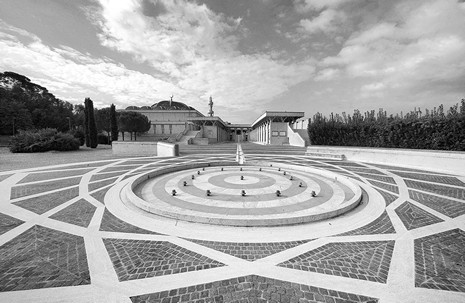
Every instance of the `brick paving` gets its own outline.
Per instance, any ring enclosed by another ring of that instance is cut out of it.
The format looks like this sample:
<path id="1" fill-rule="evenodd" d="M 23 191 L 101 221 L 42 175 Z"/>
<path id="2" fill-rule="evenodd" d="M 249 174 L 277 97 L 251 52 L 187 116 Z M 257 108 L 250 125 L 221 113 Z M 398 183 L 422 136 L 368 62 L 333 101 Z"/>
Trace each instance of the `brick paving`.
<path id="1" fill-rule="evenodd" d="M 410 198 L 416 201 L 449 217 L 454 218 L 465 214 L 465 203 L 458 202 L 456 201 L 441 197 L 420 192 L 412 190 L 409 190 L 409 194 Z"/>
<path id="2" fill-rule="evenodd" d="M 386 283 L 395 241 L 373 241 L 369 242 L 365 241 L 363 242 L 342 242 L 331 243 L 327 244 L 279 264 L 280 266 L 298 270 L 316 272 L 324 274 L 333 275 L 356 279 L 365 280 L 382 283 Z"/>
<path id="3" fill-rule="evenodd" d="M 46 172 L 31 173 L 17 183 L 25 183 L 30 182 L 45 181 L 51 179 L 55 179 L 76 176 L 81 176 L 89 172 L 95 168 L 85 168 L 87 169 L 69 170 Z"/>
<path id="4" fill-rule="evenodd" d="M 2 213 L 0 213 L 0 235 L 1 235 L 22 224 L 24 221 L 18 219 L 7 215 Z"/>
<path id="5" fill-rule="evenodd" d="M 443 222 L 443 220 L 420 208 L 409 202 L 405 202 L 395 209 L 395 211 L 403 223 L 407 230 L 410 230 L 438 223 Z"/>
<path id="6" fill-rule="evenodd" d="M 26 231 L 12 240 L 0 247 L 0 292 L 55 287 L 72 286 L 90 284 L 90 278 L 83 238 L 78 236 L 36 225 Z"/>
<path id="7" fill-rule="evenodd" d="M 271 255 L 302 244 L 309 242 L 310 240 L 295 241 L 271 243 L 244 243 L 224 242 L 208 241 L 202 240 L 186 239 L 193 242 L 213 249 L 245 260 L 252 261 L 266 257 Z"/>
<path id="8" fill-rule="evenodd" d="M 117 177 L 109 179 L 88 184 L 88 191 L 90 192 L 95 190 L 106 186 L 114 183 L 117 179 Z"/>
<path id="9" fill-rule="evenodd" d="M 450 176 L 445 176 L 428 174 L 410 173 L 404 172 L 400 172 L 396 171 L 395 174 L 403 178 L 412 179 L 422 181 L 426 181 L 438 183 L 442 183 L 448 185 L 460 186 L 465 187 L 465 183 L 458 179 L 458 178 Z"/>
<path id="10" fill-rule="evenodd" d="M 415 257 L 415 286 L 423 288 L 437 289 L 460 292 L 465 292 L 465 263 L 464 259 L 465 253 L 465 232 L 459 229 L 456 229 L 420 238 L 414 240 L 415 249 L 414 253 Z"/>
<path id="11" fill-rule="evenodd" d="M 393 185 L 384 183 L 383 182 L 379 182 L 374 180 L 368 180 L 369 183 L 373 185 L 381 188 L 396 194 L 399 194 L 399 190 L 398 186 Z"/>
<path id="12" fill-rule="evenodd" d="M 268 302 L 318 302 L 347 303 L 363 302 L 368 303 L 378 302 L 378 299 L 370 297 L 307 285 L 294 283 L 255 275 L 250 275 L 229 279 L 223 280 L 181 288 L 154 293 L 131 297 L 132 303 L 144 303 L 167 302 L 175 303 L 180 302 L 196 302 L 200 303 L 213 302 L 241 302 L 248 303 L 257 302 L 261 303 Z"/>
<path id="13" fill-rule="evenodd" d="M 394 184 L 394 185 L 396 184 L 395 180 L 391 177 L 386 176 L 382 176 L 370 174 L 360 173 L 358 173 L 356 174 L 367 179 L 370 179 L 387 183 Z"/>
<path id="14" fill-rule="evenodd" d="M 13 204 L 33 212 L 37 214 L 42 214 L 70 200 L 78 196 L 79 194 L 79 187 L 73 187 L 68 189 L 27 199 L 12 203 Z"/>
<path id="15" fill-rule="evenodd" d="M 103 204 L 104 204 L 104 198 L 107 192 L 111 187 L 112 186 L 108 186 L 108 187 L 103 188 L 91 194 L 92 197 Z"/>
<path id="16" fill-rule="evenodd" d="M 152 234 L 160 234 L 155 232 L 154 232 L 135 226 L 124 221 L 118 218 L 106 209 L 105 210 L 101 221 L 100 230 L 101 231 L 120 232 L 125 233 L 129 233 Z"/>
<path id="17" fill-rule="evenodd" d="M 392 203 L 405 201 L 406 186 L 401 181 L 398 186 L 392 178 L 380 171 L 349 161 L 324 161 L 301 156 L 259 155 L 248 156 L 246 160 L 275 161 L 285 164 L 311 166 L 328 170 L 359 180 L 363 176 L 383 196 L 387 210 L 364 226 L 351 230 L 351 215 L 361 215 L 370 205 L 365 205 L 335 220 L 324 232 L 305 225 L 266 228 L 261 235 L 250 238 L 249 234 L 258 233 L 261 228 L 236 229 L 232 226 L 222 230 L 205 225 L 170 221 L 163 222 L 141 216 L 131 224 L 121 219 L 116 206 L 114 214 L 105 208 L 98 232 L 85 231 L 98 209 L 86 199 L 86 190 L 80 198 L 78 186 L 62 189 L 79 183 L 83 174 L 105 165 L 104 173 L 93 174 L 91 178 L 96 184 L 85 184 L 88 189 L 96 191 L 90 195 L 103 204 L 105 195 L 117 178 L 127 171 L 132 176 L 158 167 L 183 163 L 232 160 L 232 155 L 215 157 L 198 155 L 168 159 L 128 160 L 123 163 L 109 162 L 71 165 L 61 168 L 44 168 L 39 171 L 25 171 L 28 175 L 11 188 L 1 182 L 17 172 L 0 176 L 0 187 L 7 197 L 0 207 L 7 215 L 0 212 L 0 302 L 36 302 L 57 302 L 61 300 L 36 289 L 51 288 L 58 293 L 62 288 L 64 301 L 79 302 L 102 296 L 135 302 L 375 302 L 392 301 L 391 294 L 399 296 L 399 287 L 405 292 L 405 301 L 438 302 L 465 302 L 465 234 L 461 218 L 465 213 L 465 203 L 456 200 L 463 199 L 464 182 L 452 175 L 391 166 L 380 166 L 404 179 L 408 184 L 409 200 L 393 208 Z M 76 197 L 77 201 L 47 217 L 38 217 L 33 214 L 42 214 Z M 91 284 L 91 278 L 94 286 L 82 289 L 83 298 L 68 296 L 69 292 L 78 292 L 82 290 L 60 287 Z M 138 227 L 138 219 L 154 220 L 153 231 Z M 324 245 L 314 245 L 308 252 L 304 244 L 317 238 L 324 235 Z M 339 234 L 330 231 L 338 220 L 347 227 Z M 412 247 L 395 242 L 415 234 Z M 208 241 L 208 232 L 215 233 L 215 240 L 225 230 L 224 237 L 219 241 Z M 426 209 L 431 209 L 455 219 L 438 218 Z M 316 277 L 320 288 L 306 284 Z M 180 236 L 201 246 L 173 239 Z M 414 258 L 415 264 L 405 264 L 404 256 L 409 256 L 407 260 Z M 266 272 L 282 280 L 259 276 Z M 394 230 L 401 221 L 407 228 Z M 202 281 L 187 280 L 186 276 L 197 277 Z M 91 258 L 92 272 L 88 269 L 87 258 Z M 425 205 L 425 209 L 418 207 L 412 200 Z M 398 270 L 402 268 L 409 273 L 399 275 Z M 449 231 L 434 234 L 436 228 Z M 298 241 L 289 241 L 289 233 Z M 167 283 L 178 285 L 173 290 Z M 66 227 L 66 232 L 58 231 L 62 226 Z M 237 270 L 239 276 L 230 279 Z M 8 201 L 8 195 L 17 200 Z M 158 277 L 152 281 L 143 278 Z M 164 234 L 158 233 L 162 225 Z M 195 236 L 206 240 L 194 240 Z M 390 272 L 391 263 L 396 265 Z M 396 255 L 392 250 L 397 245 Z M 59 192 L 48 192 L 56 188 Z M 37 193 L 38 197 L 27 197 Z M 228 257 L 226 253 L 240 259 Z M 144 287 L 150 284 L 150 291 Z M 108 279 L 108 274 L 116 279 Z M 273 256 L 267 260 L 260 259 Z"/>
<path id="18" fill-rule="evenodd" d="M 433 193 L 458 199 L 465 201 L 465 188 L 459 188 L 430 183 L 423 182 L 410 180 L 405 180 L 406 185 L 410 188 L 415 189 L 421 190 Z"/>
<path id="19" fill-rule="evenodd" d="M 81 177 L 77 177 L 71 178 L 61 180 L 57 180 L 45 182 L 43 182 L 27 185 L 16 186 L 12 187 L 10 199 L 14 199 L 27 196 L 51 191 L 66 187 L 68 187 L 79 184 L 81 180 Z"/>
<path id="20" fill-rule="evenodd" d="M 385 201 L 386 205 L 387 206 L 391 204 L 393 202 L 399 197 L 385 191 L 381 190 L 377 188 L 376 189 L 383 197 Z"/>
<path id="21" fill-rule="evenodd" d="M 51 218 L 60 221 L 72 224 L 83 227 L 88 227 L 96 209 L 96 207 L 84 199 L 81 199 L 60 211 L 49 217 Z"/>
<path id="22" fill-rule="evenodd" d="M 161 276 L 181 273 L 202 270 L 224 266 L 221 262 L 216 261 L 192 251 L 169 242 L 161 241 L 136 240 L 122 239 L 113 239 L 107 238 L 103 240 L 117 274 L 119 281 L 123 281 L 147 278 L 157 276 Z"/>
<path id="23" fill-rule="evenodd" d="M 384 211 L 381 216 L 376 219 L 372 222 L 364 226 L 351 231 L 345 232 L 336 236 L 346 236 L 361 235 L 384 234 L 391 234 L 396 233 L 395 229 L 386 211 Z"/>

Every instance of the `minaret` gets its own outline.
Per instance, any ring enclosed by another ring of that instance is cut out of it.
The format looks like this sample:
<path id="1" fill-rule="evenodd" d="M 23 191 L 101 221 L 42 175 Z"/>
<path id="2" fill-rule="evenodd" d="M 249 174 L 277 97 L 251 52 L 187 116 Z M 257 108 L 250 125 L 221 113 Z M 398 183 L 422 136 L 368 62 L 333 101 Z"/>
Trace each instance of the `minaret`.
<path id="1" fill-rule="evenodd" d="M 208 105 L 210 106 L 210 111 L 209 109 L 208 115 L 211 117 L 213 117 L 214 111 L 212 110 L 213 104 L 212 98 L 211 95 L 209 101 Z"/>
<path id="2" fill-rule="evenodd" d="M 173 98 L 175 96 L 171 95 L 170 100 L 170 109 L 171 109 Z"/>

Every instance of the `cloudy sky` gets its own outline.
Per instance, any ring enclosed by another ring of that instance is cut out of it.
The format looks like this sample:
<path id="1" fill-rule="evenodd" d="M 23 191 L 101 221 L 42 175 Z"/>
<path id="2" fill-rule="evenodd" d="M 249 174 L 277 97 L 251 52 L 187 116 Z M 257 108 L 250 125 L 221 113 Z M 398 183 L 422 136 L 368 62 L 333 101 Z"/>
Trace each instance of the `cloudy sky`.
<path id="1" fill-rule="evenodd" d="M 305 111 L 307 117 L 312 117 L 315 112 L 330 113 L 352 112 L 356 108 L 362 111 L 383 108 L 390 113 L 407 112 L 415 107 L 432 108 L 442 103 L 447 108 L 465 98 L 465 4 L 463 0 L 235 0 L 200 0 L 196 1 L 174 0 L 0 0 L 0 71 L 13 71 L 27 76 L 34 82 L 46 87 L 59 98 L 75 103 L 82 103 L 85 97 L 91 97 L 99 108 L 114 103 L 120 108 L 132 105 L 151 105 L 174 94 L 174 100 L 186 103 L 206 114 L 209 95 L 213 96 L 215 114 L 232 123 L 250 123 L 265 110 Z"/>

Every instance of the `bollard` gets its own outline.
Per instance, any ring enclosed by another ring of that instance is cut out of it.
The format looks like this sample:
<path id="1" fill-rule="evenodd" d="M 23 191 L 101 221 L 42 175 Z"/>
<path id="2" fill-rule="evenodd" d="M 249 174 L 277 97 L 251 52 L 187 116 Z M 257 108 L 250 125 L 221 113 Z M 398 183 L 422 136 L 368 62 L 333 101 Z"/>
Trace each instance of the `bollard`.
<path id="1" fill-rule="evenodd" d="M 172 192 L 172 196 L 176 196 L 176 190 L 173 189 Z"/>
<path id="2" fill-rule="evenodd" d="M 280 190 L 276 190 L 276 196 L 279 197 L 281 196 L 281 194 Z"/>
<path id="3" fill-rule="evenodd" d="M 242 190 L 241 193 L 242 196 L 245 196 L 246 194 L 245 190 Z"/>
<path id="4" fill-rule="evenodd" d="M 241 180 L 244 180 L 244 176 L 241 176 Z"/>
<path id="5" fill-rule="evenodd" d="M 183 186 L 187 186 L 187 181 L 183 181 Z"/>
<path id="6" fill-rule="evenodd" d="M 312 197 L 316 197 L 316 195 L 315 191 L 312 191 L 311 194 Z"/>
<path id="7" fill-rule="evenodd" d="M 194 180 L 195 178 L 194 174 L 193 176 L 192 174 L 191 179 Z"/>
<path id="8" fill-rule="evenodd" d="M 207 196 L 211 196 L 211 191 L 210 190 L 206 190 L 206 194 Z"/>
<path id="9" fill-rule="evenodd" d="M 299 187 L 303 187 L 303 185 L 301 181 L 299 184 Z"/>

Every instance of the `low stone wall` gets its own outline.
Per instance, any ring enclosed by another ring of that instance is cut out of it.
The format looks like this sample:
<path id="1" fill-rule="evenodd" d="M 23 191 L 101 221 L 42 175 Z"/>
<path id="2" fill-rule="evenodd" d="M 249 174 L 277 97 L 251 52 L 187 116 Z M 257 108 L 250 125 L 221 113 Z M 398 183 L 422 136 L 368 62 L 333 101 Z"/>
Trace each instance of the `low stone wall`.
<path id="1" fill-rule="evenodd" d="M 390 149 L 380 148 L 354 147 L 313 146 L 312 146 L 307 147 L 307 154 L 317 153 L 328 154 L 343 154 L 347 160 L 398 166 L 402 166 L 427 170 L 434 170 L 432 171 L 455 173 L 461 175 L 465 175 L 465 152 L 454 152 L 444 151 L 422 150 Z"/>
<path id="2" fill-rule="evenodd" d="M 158 156 L 162 157 L 179 156 L 179 147 L 177 144 L 173 144 L 161 142 L 148 142 L 126 141 L 114 141 L 112 144 L 112 151 L 113 155 L 136 156 Z"/>

